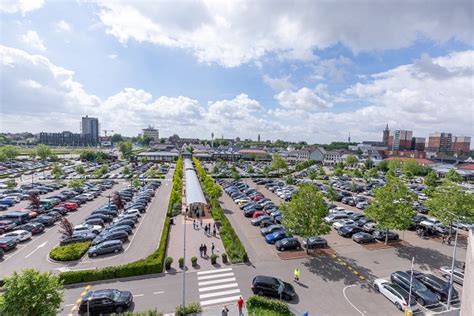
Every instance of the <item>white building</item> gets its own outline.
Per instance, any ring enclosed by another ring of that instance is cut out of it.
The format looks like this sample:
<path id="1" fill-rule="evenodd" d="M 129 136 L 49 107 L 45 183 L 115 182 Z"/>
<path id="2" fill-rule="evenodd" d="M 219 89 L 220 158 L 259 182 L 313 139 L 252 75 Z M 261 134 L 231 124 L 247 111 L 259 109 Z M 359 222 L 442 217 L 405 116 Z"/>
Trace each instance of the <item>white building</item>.
<path id="1" fill-rule="evenodd" d="M 151 138 L 153 141 L 154 142 L 159 142 L 159 130 L 155 129 L 154 128 L 153 126 L 149 126 L 148 128 L 143 129 L 143 136 L 147 136 Z"/>

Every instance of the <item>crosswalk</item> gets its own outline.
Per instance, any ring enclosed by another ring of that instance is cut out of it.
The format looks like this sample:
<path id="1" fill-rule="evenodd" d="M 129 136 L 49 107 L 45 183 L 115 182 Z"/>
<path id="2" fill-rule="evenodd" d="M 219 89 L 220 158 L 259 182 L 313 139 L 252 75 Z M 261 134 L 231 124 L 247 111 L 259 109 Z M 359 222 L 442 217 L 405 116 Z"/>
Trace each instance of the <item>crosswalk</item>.
<path id="1" fill-rule="evenodd" d="M 240 290 L 234 274 L 231 268 L 225 268 L 221 269 L 197 272 L 199 296 L 201 306 L 206 307 L 235 302 L 240 296 Z"/>

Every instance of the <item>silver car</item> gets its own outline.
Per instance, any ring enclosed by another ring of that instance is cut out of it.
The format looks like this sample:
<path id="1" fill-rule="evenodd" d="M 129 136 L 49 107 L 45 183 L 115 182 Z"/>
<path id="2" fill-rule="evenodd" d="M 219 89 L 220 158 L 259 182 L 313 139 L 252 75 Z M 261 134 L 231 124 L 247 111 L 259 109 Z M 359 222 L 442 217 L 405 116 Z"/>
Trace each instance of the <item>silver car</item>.
<path id="1" fill-rule="evenodd" d="M 453 277 L 453 281 L 459 284 L 463 285 L 464 275 L 464 270 L 458 268 L 454 268 Z M 451 275 L 451 267 L 447 266 L 444 266 L 440 268 L 440 273 L 441 271 L 442 276 L 449 280 Z"/>

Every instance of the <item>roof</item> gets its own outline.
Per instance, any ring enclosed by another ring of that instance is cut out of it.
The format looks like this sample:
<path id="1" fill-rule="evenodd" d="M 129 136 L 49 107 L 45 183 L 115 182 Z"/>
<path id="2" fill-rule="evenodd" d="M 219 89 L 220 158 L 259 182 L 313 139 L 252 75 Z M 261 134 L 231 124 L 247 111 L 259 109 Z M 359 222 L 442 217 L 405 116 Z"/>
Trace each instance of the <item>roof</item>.
<path id="1" fill-rule="evenodd" d="M 435 164 L 436 163 L 428 159 L 420 158 L 401 157 L 390 157 L 385 160 L 392 160 L 409 161 L 415 161 L 419 164 L 426 165 L 431 164 Z"/>
<path id="2" fill-rule="evenodd" d="M 194 168 L 191 160 L 189 159 L 185 159 L 184 162 L 184 169 L 187 170 L 194 170 Z"/>
<path id="3" fill-rule="evenodd" d="M 208 204 L 202 191 L 201 185 L 194 169 L 186 169 L 185 175 L 186 193 L 186 205 L 189 206 L 192 204 L 197 203 Z M 185 158 L 184 162 L 186 166 L 192 165 L 191 160 Z"/>
<path id="4" fill-rule="evenodd" d="M 179 154 L 175 152 L 165 151 L 157 151 L 153 152 L 143 152 L 138 154 L 138 156 L 171 156 L 175 157 L 179 156 Z"/>
<path id="5" fill-rule="evenodd" d="M 458 164 L 457 169 L 468 170 L 474 170 L 474 163 L 468 163 L 470 164 L 465 164 L 459 165 Z"/>
<path id="6" fill-rule="evenodd" d="M 265 154 L 266 156 L 267 152 L 265 150 L 257 149 L 241 149 L 243 150 L 239 150 L 238 153 L 243 154 L 261 154 L 259 155 Z"/>

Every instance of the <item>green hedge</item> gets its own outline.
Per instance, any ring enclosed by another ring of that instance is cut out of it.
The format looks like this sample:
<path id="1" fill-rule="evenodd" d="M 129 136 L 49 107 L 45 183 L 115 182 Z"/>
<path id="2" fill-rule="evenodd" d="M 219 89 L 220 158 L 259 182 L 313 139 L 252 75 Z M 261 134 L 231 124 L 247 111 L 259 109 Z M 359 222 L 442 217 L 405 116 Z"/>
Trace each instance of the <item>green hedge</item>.
<path id="1" fill-rule="evenodd" d="M 72 261 L 79 260 L 86 253 L 90 246 L 92 242 L 80 242 L 56 247 L 51 250 L 49 255 L 51 259 L 58 261 Z"/>
<path id="2" fill-rule="evenodd" d="M 205 193 L 208 197 L 210 199 L 211 213 L 214 220 L 221 223 L 219 233 L 227 254 L 232 263 L 248 262 L 248 256 L 242 243 L 225 214 L 218 200 L 222 193 L 221 187 L 213 181 L 213 180 L 205 171 L 198 160 L 194 158 L 194 162 L 202 183 Z"/>
<path id="3" fill-rule="evenodd" d="M 202 309 L 200 304 L 198 303 L 190 303 L 190 304 L 184 307 L 184 309 L 182 305 L 176 307 L 175 312 L 175 316 L 183 316 L 185 315 L 198 313 L 202 312 Z"/>
<path id="4" fill-rule="evenodd" d="M 138 312 L 128 312 L 117 314 L 115 313 L 111 315 L 113 316 L 161 316 L 164 314 L 160 312 L 159 312 L 155 309 L 151 310 L 147 310 Z"/>
<path id="5" fill-rule="evenodd" d="M 294 315 L 290 311 L 287 304 L 278 300 L 268 298 L 255 295 L 248 298 L 246 303 L 250 315 L 278 315 L 287 316 Z"/>
<path id="6" fill-rule="evenodd" d="M 152 254 L 145 258 L 124 265 L 107 267 L 102 269 L 95 269 L 75 271 L 71 271 L 60 273 L 59 276 L 65 285 L 93 281 L 136 276 L 150 274 L 161 273 L 163 270 L 165 254 L 168 241 L 170 226 L 170 219 L 172 203 L 171 204 L 171 198 L 168 207 L 166 217 L 161 237 L 159 246 Z M 177 163 L 177 167 L 175 171 L 175 177 L 177 169 L 181 169 L 181 181 L 182 181 L 182 160 L 180 158 Z M 175 178 L 174 176 L 172 191 L 175 191 Z M 181 186 L 178 185 L 178 188 L 183 186 L 181 182 Z"/>

